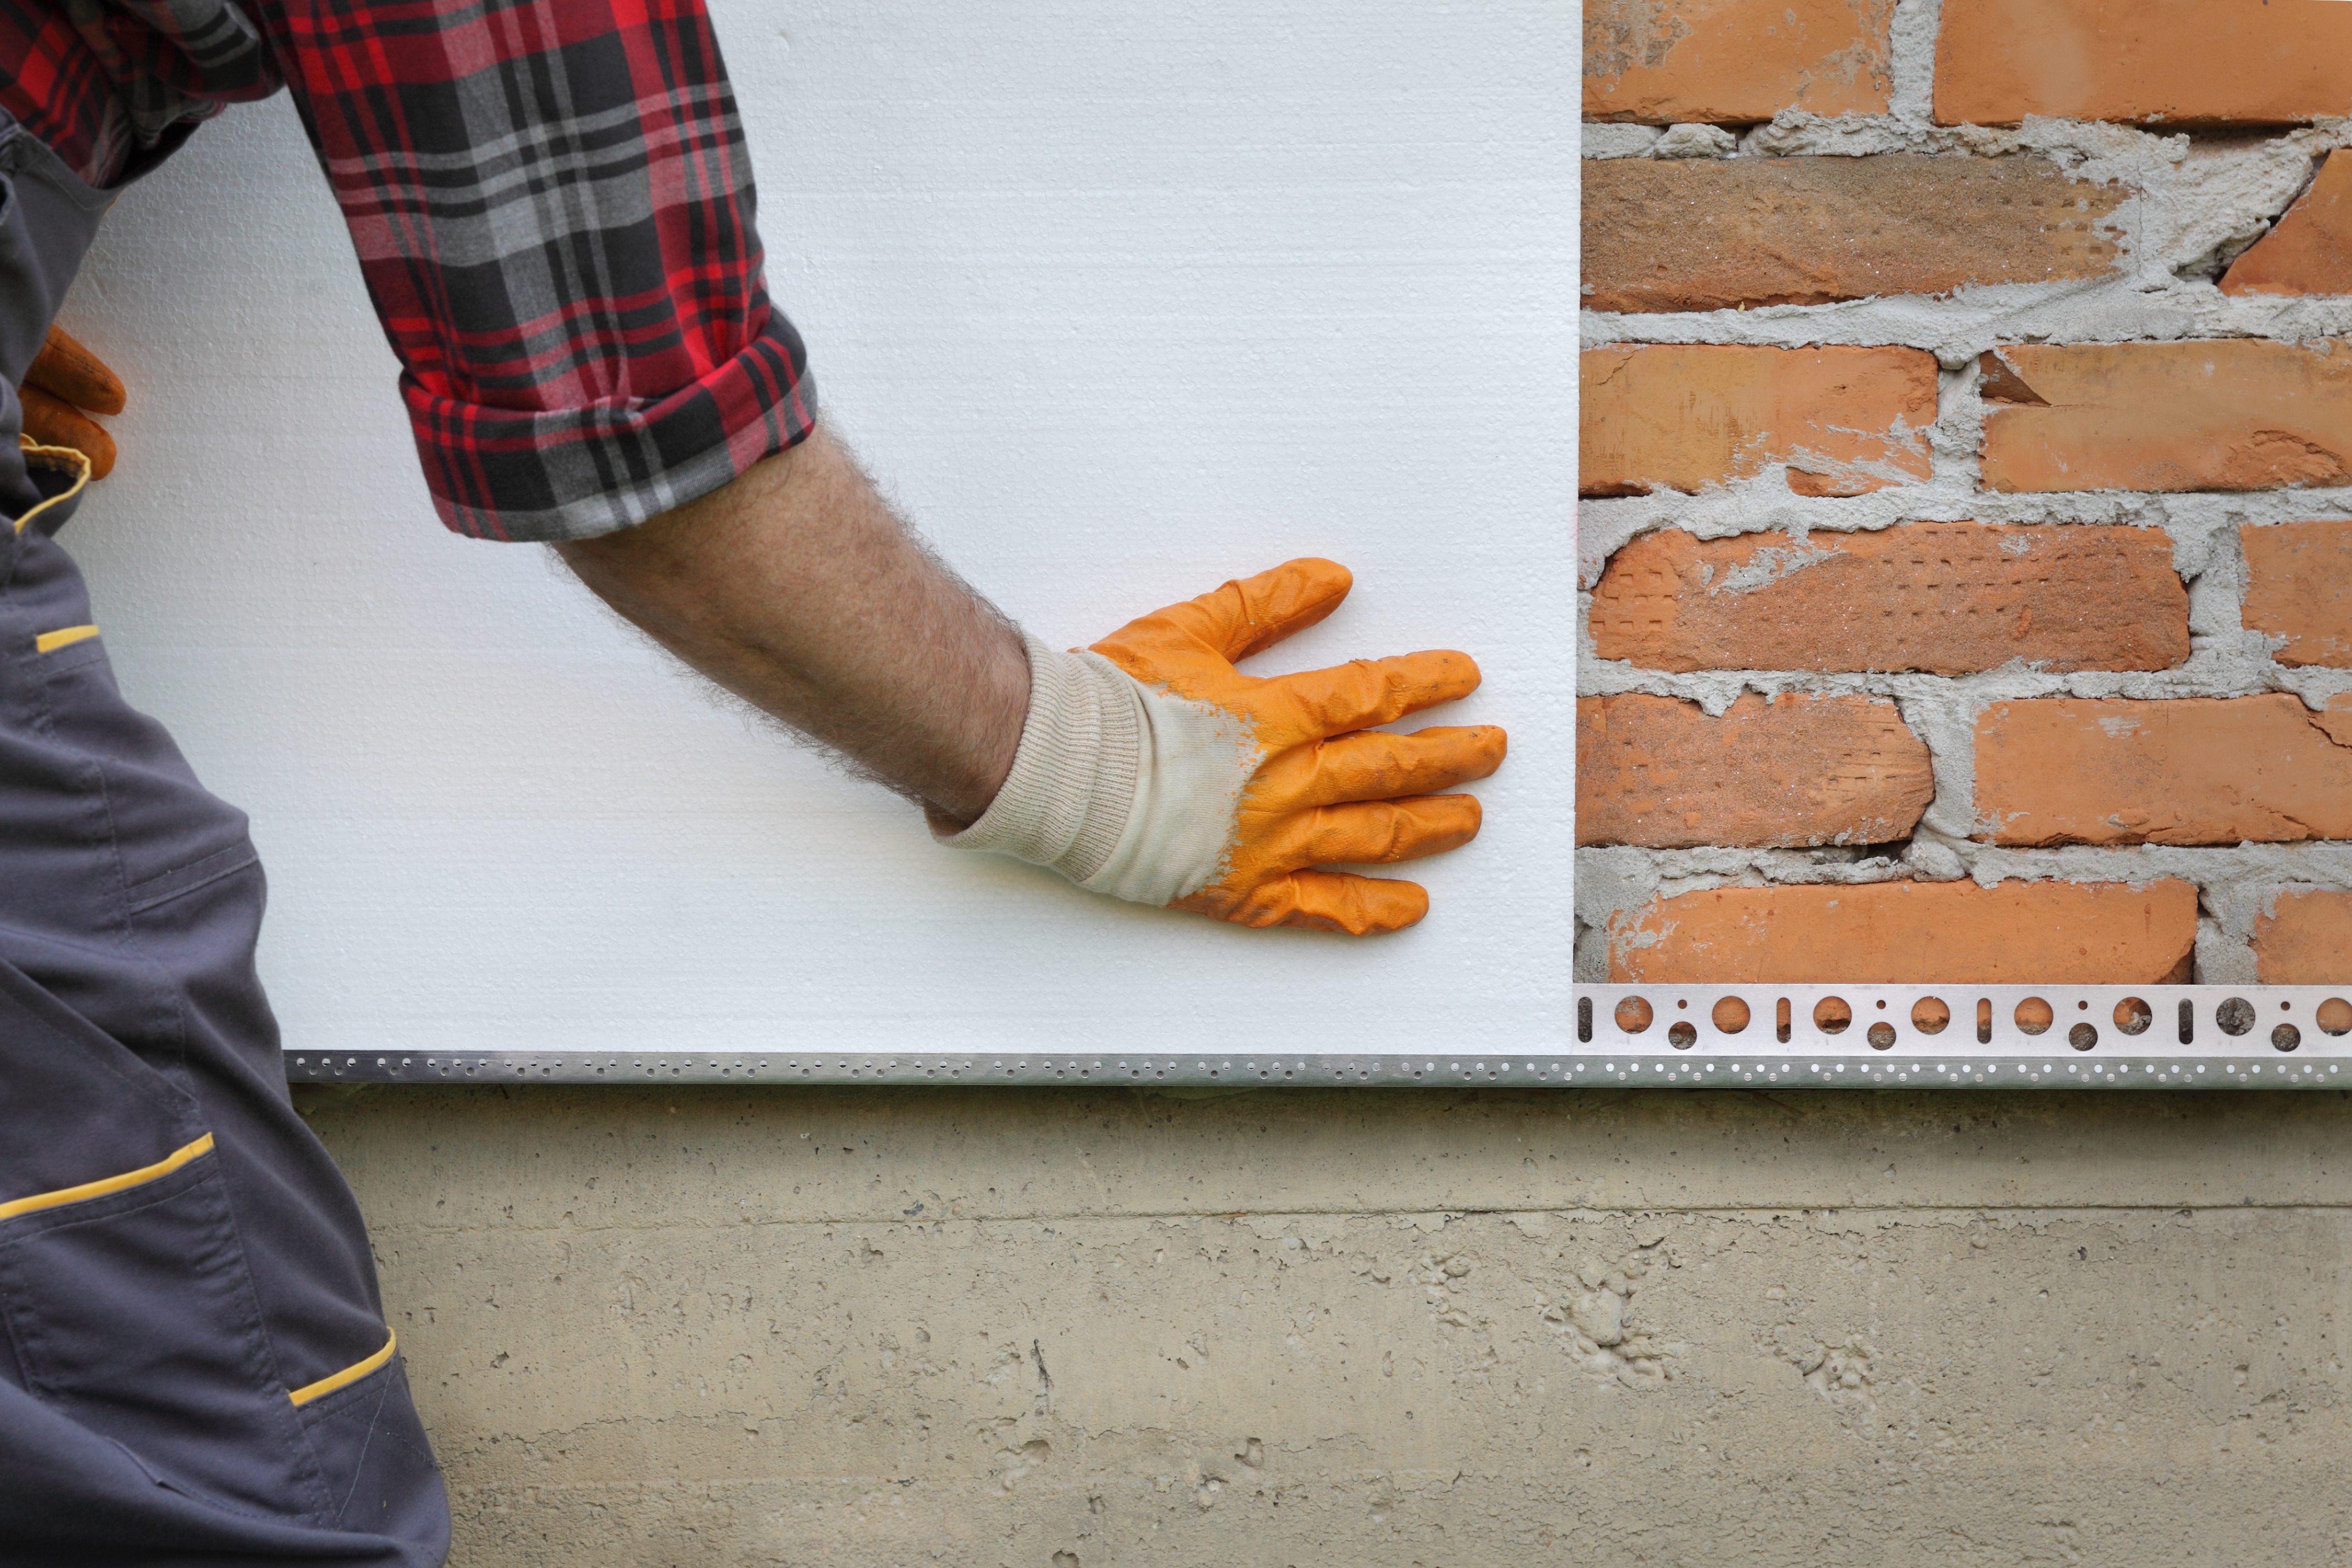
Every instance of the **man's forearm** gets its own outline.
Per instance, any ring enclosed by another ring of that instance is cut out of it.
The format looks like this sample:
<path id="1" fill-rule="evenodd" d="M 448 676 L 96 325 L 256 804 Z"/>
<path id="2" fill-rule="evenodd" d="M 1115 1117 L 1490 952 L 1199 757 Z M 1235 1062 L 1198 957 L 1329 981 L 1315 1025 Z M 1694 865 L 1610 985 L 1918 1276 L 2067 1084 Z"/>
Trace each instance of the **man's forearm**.
<path id="1" fill-rule="evenodd" d="M 798 731 L 840 752 L 871 775 L 956 824 L 980 817 L 1007 775 L 1018 747 L 1028 700 L 1029 669 L 1019 635 L 1001 615 L 921 547 L 892 514 L 846 451 L 821 427 L 807 441 L 756 466 L 719 490 L 631 530 L 556 547 L 575 574 L 614 608 L 704 675 Z"/>

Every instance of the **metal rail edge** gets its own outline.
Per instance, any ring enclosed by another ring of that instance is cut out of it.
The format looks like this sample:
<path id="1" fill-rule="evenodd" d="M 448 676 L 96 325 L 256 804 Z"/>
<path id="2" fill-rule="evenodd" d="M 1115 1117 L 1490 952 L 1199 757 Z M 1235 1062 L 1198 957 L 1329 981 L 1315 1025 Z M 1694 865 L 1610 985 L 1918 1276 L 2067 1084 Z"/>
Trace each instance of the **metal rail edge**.
<path id="1" fill-rule="evenodd" d="M 811 1047 L 764 1051 L 419 1051 L 287 1049 L 284 1060 L 289 1082 L 977 1085 L 1440 1088 L 2253 1089 L 2352 1089 L 2352 982 L 2340 986 L 2114 985 L 1570 985 L 1563 1001 L 1564 1025 L 1549 1019 L 1515 1039 L 1498 1031 L 1405 1054 L 1385 1040 L 1360 1052 L 1237 1050 L 1169 1043 L 1133 1051 L 1043 1045 L 1033 1050 L 862 1050 Z"/>

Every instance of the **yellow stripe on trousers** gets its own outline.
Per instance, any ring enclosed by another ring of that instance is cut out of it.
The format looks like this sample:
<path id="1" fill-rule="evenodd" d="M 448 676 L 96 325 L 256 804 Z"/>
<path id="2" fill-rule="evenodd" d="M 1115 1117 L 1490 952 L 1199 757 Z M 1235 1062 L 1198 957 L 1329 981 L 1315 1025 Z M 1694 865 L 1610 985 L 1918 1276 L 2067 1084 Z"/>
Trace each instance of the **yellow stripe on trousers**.
<path id="1" fill-rule="evenodd" d="M 137 1186 L 168 1174 L 214 1149 L 214 1136 L 208 1132 L 153 1164 L 114 1176 L 0 1204 L 0 1222 L 26 1214 L 70 1204 Z"/>
<path id="2" fill-rule="evenodd" d="M 396 1333 L 388 1330 L 387 1342 L 380 1350 L 370 1356 L 326 1377 L 290 1392 L 289 1396 L 292 1404 L 298 1406 L 336 1391 L 370 1374 L 388 1363 L 396 1349 Z"/>
<path id="3" fill-rule="evenodd" d="M 86 624 L 55 630 L 38 635 L 36 639 L 36 653 L 46 654 L 100 635 L 98 626 Z"/>

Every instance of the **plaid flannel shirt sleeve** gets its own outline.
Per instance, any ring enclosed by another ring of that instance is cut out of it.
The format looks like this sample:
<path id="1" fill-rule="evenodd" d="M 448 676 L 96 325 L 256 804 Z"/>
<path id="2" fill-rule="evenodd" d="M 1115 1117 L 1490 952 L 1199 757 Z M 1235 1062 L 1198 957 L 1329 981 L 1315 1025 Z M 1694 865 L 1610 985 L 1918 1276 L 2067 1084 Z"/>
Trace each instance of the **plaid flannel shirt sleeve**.
<path id="1" fill-rule="evenodd" d="M 803 440 L 814 426 L 814 394 L 800 338 L 766 296 L 744 132 L 702 0 L 260 0 L 250 9 L 292 93 L 349 227 L 372 298 L 402 367 L 401 386 L 434 503 L 450 529 L 480 538 L 547 541 L 593 536 L 635 524 L 719 488 L 761 458 Z"/>

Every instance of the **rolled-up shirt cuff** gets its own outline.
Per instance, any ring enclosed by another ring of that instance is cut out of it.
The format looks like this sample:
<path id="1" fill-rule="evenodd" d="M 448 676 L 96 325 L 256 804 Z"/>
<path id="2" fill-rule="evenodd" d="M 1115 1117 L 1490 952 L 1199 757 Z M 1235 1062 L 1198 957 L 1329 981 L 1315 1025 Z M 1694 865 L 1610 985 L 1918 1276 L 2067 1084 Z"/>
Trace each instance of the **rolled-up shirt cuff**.
<path id="1" fill-rule="evenodd" d="M 815 389 L 801 339 L 782 312 L 770 309 L 761 330 L 744 348 L 688 385 L 652 399 L 625 398 L 551 409 L 509 409 L 433 395 L 404 377 L 403 387 L 429 491 L 445 525 L 462 535 L 502 541 L 552 542 L 589 538 L 631 527 L 719 489 L 760 460 L 804 440 L 816 425 Z"/>

